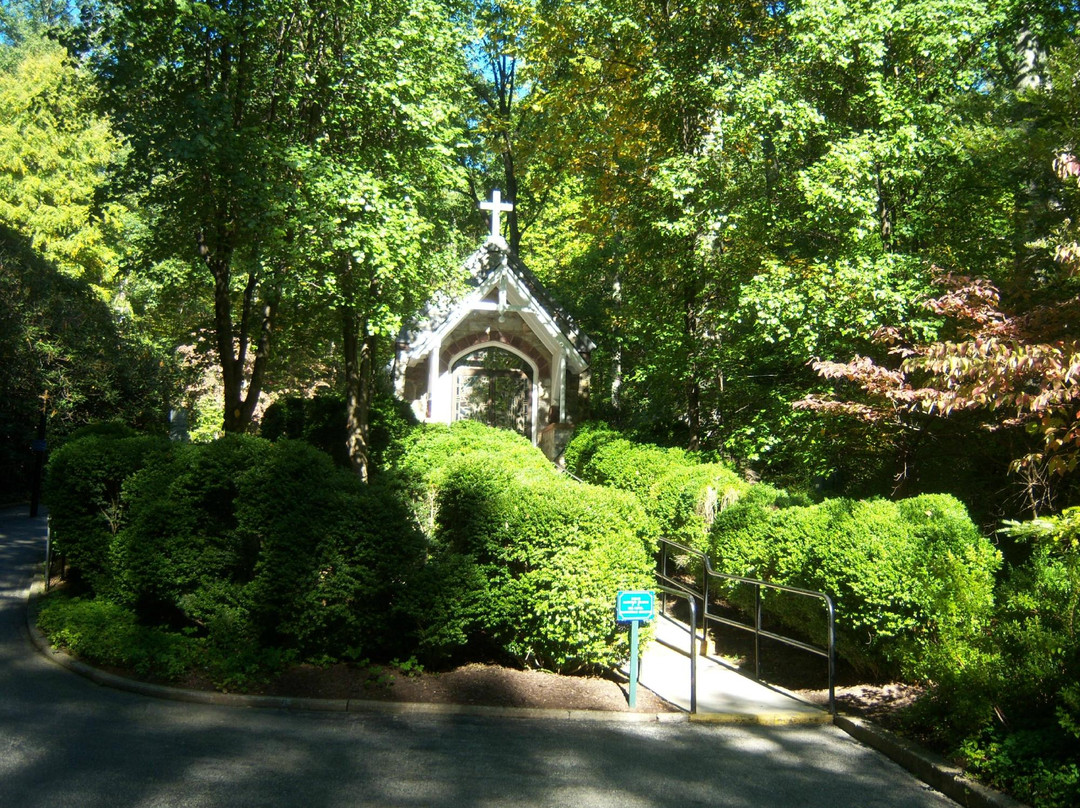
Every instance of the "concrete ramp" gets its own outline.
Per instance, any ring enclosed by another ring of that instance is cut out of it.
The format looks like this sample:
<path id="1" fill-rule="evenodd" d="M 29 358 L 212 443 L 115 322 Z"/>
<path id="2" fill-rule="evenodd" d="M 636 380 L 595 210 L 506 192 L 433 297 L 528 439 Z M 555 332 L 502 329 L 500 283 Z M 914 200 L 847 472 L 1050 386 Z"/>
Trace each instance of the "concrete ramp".
<path id="1" fill-rule="evenodd" d="M 740 674 L 716 658 L 699 654 L 697 660 L 697 711 L 690 720 L 771 725 L 787 724 L 832 723 L 832 717 L 826 710 L 801 700 L 779 689 L 758 683 Z M 648 688 L 666 701 L 689 712 L 690 708 L 690 634 L 687 626 L 662 615 L 653 624 L 655 638 L 642 654 L 638 685 Z"/>

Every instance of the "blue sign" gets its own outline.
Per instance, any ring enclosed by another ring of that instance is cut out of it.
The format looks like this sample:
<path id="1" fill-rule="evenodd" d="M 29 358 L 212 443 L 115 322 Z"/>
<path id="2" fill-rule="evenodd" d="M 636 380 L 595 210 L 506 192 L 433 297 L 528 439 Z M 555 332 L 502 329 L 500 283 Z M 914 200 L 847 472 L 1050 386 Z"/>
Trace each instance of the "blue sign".
<path id="1" fill-rule="evenodd" d="M 617 593 L 616 612 L 616 618 L 618 622 L 650 621 L 655 619 L 655 593 L 649 590 L 621 590 Z"/>

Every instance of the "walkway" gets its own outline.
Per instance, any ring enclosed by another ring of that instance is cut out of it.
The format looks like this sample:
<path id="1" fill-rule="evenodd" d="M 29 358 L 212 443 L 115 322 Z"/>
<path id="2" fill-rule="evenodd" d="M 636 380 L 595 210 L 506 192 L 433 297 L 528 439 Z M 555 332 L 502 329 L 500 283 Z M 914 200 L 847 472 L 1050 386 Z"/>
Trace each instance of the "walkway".
<path id="1" fill-rule="evenodd" d="M 516 720 L 475 715 L 328 713 L 209 706 L 154 699 L 101 687 L 54 664 L 32 650 L 25 633 L 25 587 L 43 559 L 43 522 L 11 510 L 0 512 L 0 805 L 26 808 L 144 806 L 303 806 L 307 808 L 370 806 L 396 807 L 579 806 L 583 808 L 682 806 L 845 808 L 946 808 L 953 803 L 836 728 L 614 722 L 606 720 Z"/>
<path id="2" fill-rule="evenodd" d="M 697 656 L 697 713 L 691 717 L 695 720 L 735 723 L 776 724 L 816 724 L 831 723 L 832 717 L 828 712 L 774 688 L 756 682 L 734 671 L 713 656 Z M 669 702 L 690 711 L 690 633 L 686 625 L 662 616 L 652 624 L 657 638 L 649 644 L 642 656 L 639 682 Z"/>

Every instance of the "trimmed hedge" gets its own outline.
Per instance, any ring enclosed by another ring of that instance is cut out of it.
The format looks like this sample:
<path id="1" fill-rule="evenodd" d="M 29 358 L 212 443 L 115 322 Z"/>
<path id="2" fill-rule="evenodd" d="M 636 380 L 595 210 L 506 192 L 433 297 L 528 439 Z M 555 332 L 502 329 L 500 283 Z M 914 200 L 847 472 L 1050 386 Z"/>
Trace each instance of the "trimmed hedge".
<path id="1" fill-rule="evenodd" d="M 1001 563 L 1000 553 L 980 534 L 961 503 L 948 495 L 925 495 L 902 501 L 833 499 L 814 505 L 796 505 L 779 490 L 759 484 L 712 523 L 711 552 L 716 570 L 829 593 L 834 598 L 837 612 L 838 652 L 859 670 L 919 680 L 956 667 L 976 652 L 974 644 L 992 617 L 994 576 Z M 808 630 L 815 641 L 825 642 L 823 608 L 809 599 L 769 593 L 768 611 L 794 630 Z M 732 599 L 749 609 L 752 594 L 747 587 L 734 587 Z"/>
<path id="2" fill-rule="evenodd" d="M 395 485 L 401 488 L 403 497 L 410 503 L 417 522 L 429 537 L 435 533 L 439 494 L 449 469 L 458 461 L 467 458 L 477 465 L 512 468 L 519 474 L 529 472 L 547 480 L 555 472 L 546 457 L 524 437 L 510 431 L 493 429 L 477 422 L 467 420 L 456 422 L 451 426 L 430 424 L 416 427 L 392 448 L 390 454 Z"/>
<path id="3" fill-rule="evenodd" d="M 346 405 L 343 396 L 321 391 L 313 397 L 293 396 L 282 397 L 269 406 L 260 423 L 259 436 L 275 441 L 283 438 L 303 441 L 329 454 L 339 467 L 348 468 Z M 397 441 L 402 440 L 417 422 L 409 405 L 380 390 L 374 395 L 369 414 L 370 457 L 374 471 L 382 471 L 386 462 L 385 455 Z"/>
<path id="4" fill-rule="evenodd" d="M 749 487 L 734 471 L 719 463 L 703 463 L 694 455 L 679 449 L 635 443 L 603 424 L 587 424 L 577 430 L 565 453 L 568 470 L 589 483 L 610 486 L 637 494 L 664 537 L 703 551 L 707 551 L 709 529 L 716 514 L 738 499 Z"/>
<path id="5" fill-rule="evenodd" d="M 577 476 L 583 477 L 585 467 L 591 460 L 594 454 L 607 443 L 623 438 L 622 434 L 601 422 L 589 422 L 576 427 L 571 440 L 567 445 L 563 457 L 567 469 Z"/>
<path id="6" fill-rule="evenodd" d="M 703 552 L 707 552 L 711 527 L 717 515 L 739 500 L 751 486 L 730 469 L 715 462 L 670 469 L 650 487 L 645 503 L 647 510 L 660 526 L 664 537 Z"/>
<path id="7" fill-rule="evenodd" d="M 424 544 L 403 507 L 381 487 L 363 485 L 353 474 L 335 467 L 328 456 L 304 443 L 231 435 L 209 444 L 185 445 L 128 438 L 115 441 L 90 438 L 67 445 L 52 468 L 53 520 L 63 526 L 65 542 L 57 547 L 83 572 L 96 595 L 134 614 L 141 623 L 194 631 L 220 657 L 259 661 L 267 657 L 260 649 L 272 648 L 312 659 L 390 655 L 409 648 L 413 638 L 405 591 L 423 562 Z M 80 500 L 86 470 L 101 472 L 91 478 L 110 509 L 112 523 Z"/>
<path id="8" fill-rule="evenodd" d="M 165 437 L 129 436 L 128 431 L 96 431 L 68 442 L 51 453 L 45 487 L 45 499 L 49 503 L 53 551 L 65 557 L 74 577 L 83 579 L 93 590 L 105 589 L 111 576 L 110 547 L 125 517 L 125 506 L 120 494 L 124 481 L 154 458 L 166 456 L 175 448 Z"/>
<path id="9" fill-rule="evenodd" d="M 398 467 L 409 489 L 420 496 L 422 514 L 432 527 L 432 550 L 425 574 L 431 586 L 417 609 L 422 616 L 421 649 L 428 658 L 450 658 L 489 653 L 504 654 L 526 665 L 564 672 L 610 667 L 627 657 L 626 633 L 620 633 L 611 615 L 617 590 L 651 586 L 654 545 L 649 520 L 635 497 L 622 492 L 579 484 L 559 474 L 535 447 L 517 435 L 462 421 L 449 427 L 422 427 L 399 457 Z"/>

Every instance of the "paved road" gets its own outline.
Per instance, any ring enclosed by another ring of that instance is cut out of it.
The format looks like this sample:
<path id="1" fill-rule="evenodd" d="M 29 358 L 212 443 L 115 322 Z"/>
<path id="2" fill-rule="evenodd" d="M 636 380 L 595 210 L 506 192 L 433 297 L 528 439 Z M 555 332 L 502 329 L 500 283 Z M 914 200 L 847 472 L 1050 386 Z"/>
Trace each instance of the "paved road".
<path id="1" fill-rule="evenodd" d="M 99 687 L 43 658 L 31 648 L 24 627 L 25 585 L 43 556 L 42 523 L 13 510 L 0 512 L 0 807 L 185 806 L 572 806 L 576 808 L 663 806 L 922 808 L 956 805 L 917 781 L 902 769 L 832 727 L 740 727 L 686 724 L 631 724 L 450 716 L 404 716 L 212 707 L 157 700 Z"/>

